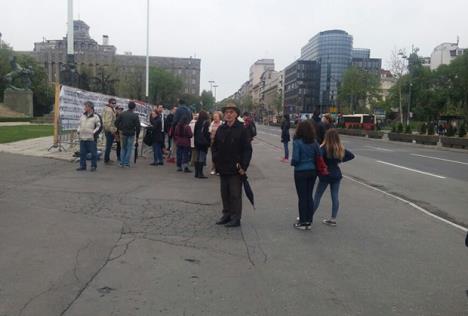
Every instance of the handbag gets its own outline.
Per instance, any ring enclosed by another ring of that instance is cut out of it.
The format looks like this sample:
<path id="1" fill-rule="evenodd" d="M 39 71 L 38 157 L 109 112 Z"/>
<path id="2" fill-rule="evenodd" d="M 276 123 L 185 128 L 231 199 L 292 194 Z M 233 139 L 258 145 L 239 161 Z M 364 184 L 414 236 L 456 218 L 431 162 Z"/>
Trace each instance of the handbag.
<path id="1" fill-rule="evenodd" d="M 153 142 L 153 129 L 151 128 L 147 128 L 146 131 L 145 135 L 143 139 L 143 143 L 148 146 L 152 146 Z"/>
<path id="2" fill-rule="evenodd" d="M 315 157 L 315 162 L 318 176 L 322 176 L 321 177 L 330 175 L 329 174 L 328 167 L 322 155 L 318 154 Z M 320 153 L 320 146 L 319 148 L 317 144 L 318 150 Z"/>

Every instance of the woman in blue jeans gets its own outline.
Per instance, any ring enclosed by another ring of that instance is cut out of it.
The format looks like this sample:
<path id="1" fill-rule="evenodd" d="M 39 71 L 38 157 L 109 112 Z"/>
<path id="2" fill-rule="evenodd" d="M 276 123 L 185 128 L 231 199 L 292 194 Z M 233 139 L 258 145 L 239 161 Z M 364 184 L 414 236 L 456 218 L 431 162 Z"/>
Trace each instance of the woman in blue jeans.
<path id="1" fill-rule="evenodd" d="M 295 134 L 293 144 L 293 152 L 291 161 L 291 165 L 294 166 L 294 179 L 298 198 L 299 218 L 298 222 L 294 224 L 294 228 L 305 230 L 309 230 L 312 222 L 314 203 L 313 198 L 313 190 L 317 175 L 315 159 L 321 152 L 318 144 L 315 140 L 315 129 L 310 121 L 303 121 L 298 124 Z"/>
<path id="2" fill-rule="evenodd" d="M 328 185 L 330 185 L 330 189 L 332 202 L 332 211 L 331 218 L 323 220 L 324 225 L 336 226 L 336 219 L 339 207 L 339 190 L 342 174 L 338 164 L 344 162 L 351 160 L 355 157 L 351 152 L 345 149 L 340 140 L 338 132 L 334 129 L 329 129 L 325 134 L 324 140 L 321 146 L 321 153 L 328 167 L 329 176 L 319 176 L 319 183 L 316 190 L 314 198 L 315 202 L 313 212 L 315 213 L 319 206 L 321 198 Z"/>

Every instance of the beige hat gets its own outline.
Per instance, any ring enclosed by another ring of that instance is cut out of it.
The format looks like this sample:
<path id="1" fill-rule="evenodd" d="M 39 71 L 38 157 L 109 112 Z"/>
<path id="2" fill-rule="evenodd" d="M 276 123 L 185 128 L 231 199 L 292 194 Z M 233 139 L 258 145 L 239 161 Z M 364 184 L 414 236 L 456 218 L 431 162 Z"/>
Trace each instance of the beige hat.
<path id="1" fill-rule="evenodd" d="M 240 110 L 235 103 L 231 102 L 229 103 L 227 103 L 222 109 L 223 115 L 227 109 L 232 109 L 236 112 L 239 117 L 240 113 Z"/>

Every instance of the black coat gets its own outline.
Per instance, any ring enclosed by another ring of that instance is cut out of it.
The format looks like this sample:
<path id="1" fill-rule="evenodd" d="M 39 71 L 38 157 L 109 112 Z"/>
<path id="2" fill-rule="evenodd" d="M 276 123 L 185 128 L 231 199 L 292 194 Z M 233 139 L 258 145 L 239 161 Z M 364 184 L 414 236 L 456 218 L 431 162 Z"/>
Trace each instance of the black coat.
<path id="1" fill-rule="evenodd" d="M 153 144 L 154 143 L 164 143 L 164 133 L 162 130 L 162 119 L 161 115 L 157 115 L 159 116 L 149 118 L 153 128 L 152 133 Z"/>
<path id="2" fill-rule="evenodd" d="M 243 170 L 247 170 L 252 156 L 252 146 L 247 131 L 243 126 L 243 124 L 236 120 L 234 124 L 231 127 L 226 123 L 220 126 L 217 130 L 212 147 L 212 152 L 213 160 L 215 164 L 216 170 L 221 176 L 226 175 L 234 175 L 238 174 L 237 164 L 240 164 L 240 166 Z"/>
<path id="3" fill-rule="evenodd" d="M 210 124 L 208 120 L 206 120 L 202 122 L 201 121 L 197 121 L 194 128 L 194 140 L 195 148 L 199 150 L 201 150 L 207 152 L 210 145 L 211 140 L 210 139 L 209 126 Z"/>
<path id="4" fill-rule="evenodd" d="M 124 111 L 116 118 L 115 125 L 122 135 L 127 136 L 133 136 L 136 134 L 138 138 L 138 136 L 140 132 L 140 122 L 138 114 L 137 114 L 132 111 Z"/>
<path id="5" fill-rule="evenodd" d="M 281 143 L 290 142 L 290 122 L 287 120 L 283 120 L 282 124 L 281 125 Z"/>

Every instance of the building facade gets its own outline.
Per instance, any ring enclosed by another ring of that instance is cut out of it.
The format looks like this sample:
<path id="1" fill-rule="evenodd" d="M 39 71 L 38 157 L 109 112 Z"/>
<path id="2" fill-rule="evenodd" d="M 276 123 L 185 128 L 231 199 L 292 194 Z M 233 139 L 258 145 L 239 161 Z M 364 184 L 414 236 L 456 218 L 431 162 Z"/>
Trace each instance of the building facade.
<path id="1" fill-rule="evenodd" d="M 103 34 L 103 40 L 101 45 L 89 36 L 89 27 L 84 21 L 78 20 L 74 20 L 74 36 L 75 64 L 79 70 L 86 68 L 94 77 L 100 68 L 115 67 L 124 80 L 128 74 L 134 73 L 141 77 L 140 79 L 144 81 L 146 58 L 145 56 L 134 56 L 129 53 L 122 55 L 118 55 L 116 47 L 109 44 L 109 37 Z M 184 82 L 184 93 L 198 96 L 200 92 L 200 82 L 201 60 L 193 58 L 160 57 L 150 56 L 150 66 L 161 68 L 179 77 Z M 28 53 L 44 66 L 50 82 L 61 82 L 60 74 L 61 70 L 67 61 L 67 40 L 65 36 L 62 40 L 46 40 L 34 44 L 34 51 Z"/>
<path id="2" fill-rule="evenodd" d="M 321 84 L 320 79 L 322 66 L 319 62 L 310 60 L 298 60 L 284 69 L 284 114 L 299 113 L 312 113 L 316 108 L 320 101 L 320 92 Z"/>
<path id="3" fill-rule="evenodd" d="M 260 83 L 260 81 L 262 74 L 266 71 L 270 70 L 274 70 L 275 68 L 274 60 L 272 59 L 259 59 L 250 67 L 249 72 L 249 78 L 250 84 L 252 88 L 255 86 Z"/>
<path id="4" fill-rule="evenodd" d="M 468 49 L 464 49 L 459 47 L 458 43 L 442 43 L 436 47 L 433 51 L 431 55 L 430 62 L 430 66 L 431 70 L 435 70 L 441 65 L 446 65 L 450 64 L 452 60 L 465 53 L 468 53 Z"/>

